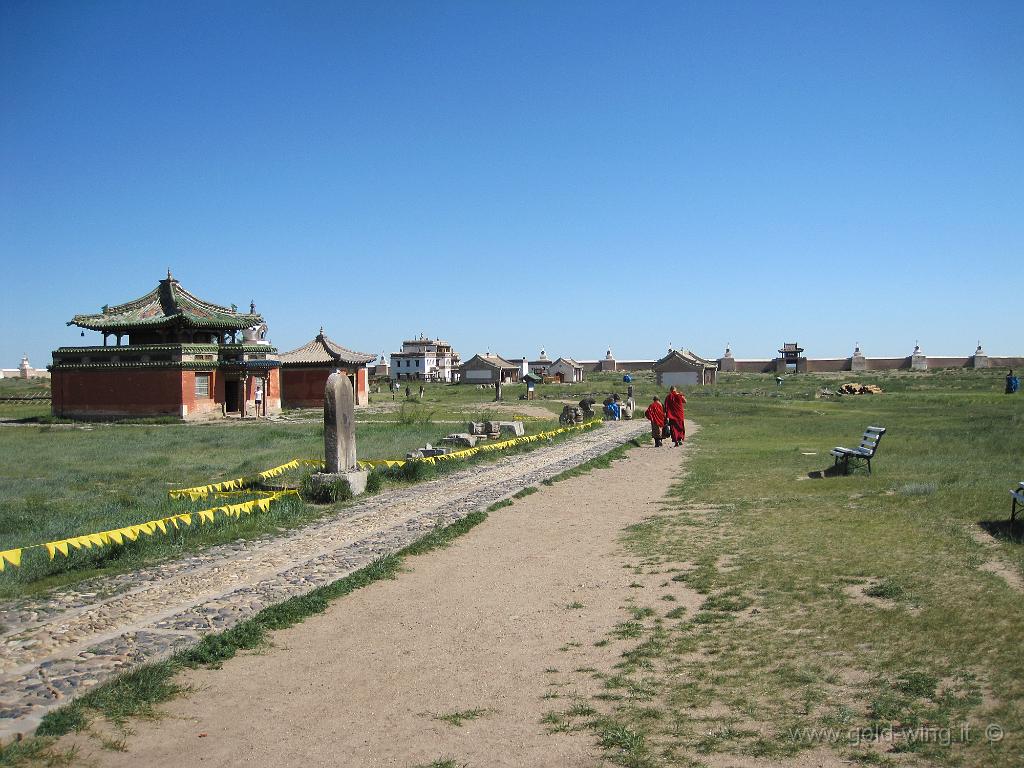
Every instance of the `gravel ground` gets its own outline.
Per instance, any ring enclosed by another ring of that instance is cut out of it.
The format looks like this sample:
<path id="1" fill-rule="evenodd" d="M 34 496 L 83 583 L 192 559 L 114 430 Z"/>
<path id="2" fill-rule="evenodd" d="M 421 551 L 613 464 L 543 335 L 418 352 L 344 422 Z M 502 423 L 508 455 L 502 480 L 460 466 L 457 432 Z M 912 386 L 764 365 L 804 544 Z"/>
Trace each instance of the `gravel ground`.
<path id="1" fill-rule="evenodd" d="M 0 613 L 0 739 L 31 733 L 46 712 L 64 704 L 76 695 L 137 664 L 159 660 L 211 633 L 229 628 L 266 607 L 341 578 L 385 554 L 399 550 L 440 524 L 445 525 L 601 454 L 648 430 L 646 421 L 612 422 L 556 445 L 470 467 L 437 480 L 381 494 L 345 509 L 344 514 L 283 535 L 221 546 L 169 563 L 118 576 L 86 582 L 43 599 L 6 605 Z"/>

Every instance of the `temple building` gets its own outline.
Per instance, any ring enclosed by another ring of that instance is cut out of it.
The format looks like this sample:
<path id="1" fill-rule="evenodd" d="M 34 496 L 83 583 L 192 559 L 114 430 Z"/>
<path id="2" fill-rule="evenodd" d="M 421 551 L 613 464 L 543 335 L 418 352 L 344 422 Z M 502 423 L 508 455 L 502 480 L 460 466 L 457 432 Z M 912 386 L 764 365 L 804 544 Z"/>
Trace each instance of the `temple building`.
<path id="1" fill-rule="evenodd" d="M 459 372 L 461 381 L 472 384 L 491 383 L 489 384 L 515 382 L 520 381 L 525 372 L 523 363 L 513 363 L 497 355 L 493 355 L 489 353 L 475 355 L 460 367 Z"/>
<path id="2" fill-rule="evenodd" d="M 248 313 L 208 302 L 185 290 L 169 271 L 156 288 L 140 298 L 115 306 L 104 306 L 98 314 L 77 314 L 67 324 L 102 333 L 102 346 L 62 347 L 53 352 L 52 375 L 52 413 L 60 417 L 174 416 L 188 420 L 234 415 L 251 416 L 278 413 L 281 407 L 278 351 L 266 340 L 267 325 L 251 303 Z"/>
<path id="3" fill-rule="evenodd" d="M 714 361 L 704 359 L 687 350 L 669 349 L 666 355 L 655 363 L 653 369 L 656 375 L 656 382 L 659 387 L 706 385 L 716 384 L 717 378 L 718 364 Z"/>
<path id="4" fill-rule="evenodd" d="M 368 364 L 376 359 L 376 355 L 352 351 L 325 336 L 321 326 L 319 334 L 305 345 L 280 356 L 281 366 L 282 402 L 285 408 L 323 408 L 326 382 L 332 372 L 339 370 L 348 375 L 352 382 L 356 405 L 368 405 Z"/>

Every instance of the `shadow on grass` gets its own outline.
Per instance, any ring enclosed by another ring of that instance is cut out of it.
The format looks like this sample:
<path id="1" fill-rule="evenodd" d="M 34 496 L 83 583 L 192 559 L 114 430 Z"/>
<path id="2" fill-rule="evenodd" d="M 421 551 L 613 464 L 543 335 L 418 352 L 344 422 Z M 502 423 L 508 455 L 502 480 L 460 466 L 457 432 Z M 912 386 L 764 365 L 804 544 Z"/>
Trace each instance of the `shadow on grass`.
<path id="1" fill-rule="evenodd" d="M 1008 519 L 1001 520 L 993 520 L 979 521 L 978 525 L 984 530 L 996 539 L 1018 544 L 1024 544 L 1024 521 L 1018 520 L 1012 525 Z"/>
<path id="2" fill-rule="evenodd" d="M 813 471 L 808 473 L 808 477 L 812 479 L 822 479 L 845 476 L 845 473 L 840 465 L 836 465 L 825 468 L 827 469 Z"/>

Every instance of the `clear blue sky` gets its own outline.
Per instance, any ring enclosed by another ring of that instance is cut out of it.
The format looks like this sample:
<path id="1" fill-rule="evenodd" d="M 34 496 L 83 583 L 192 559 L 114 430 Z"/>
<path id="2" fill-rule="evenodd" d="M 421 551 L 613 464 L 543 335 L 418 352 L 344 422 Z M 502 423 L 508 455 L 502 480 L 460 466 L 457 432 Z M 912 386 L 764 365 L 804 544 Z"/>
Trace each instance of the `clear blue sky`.
<path id="1" fill-rule="evenodd" d="M 6 0 L 0 6 L 0 366 L 14 368 L 24 351 L 40 366 L 56 346 L 99 341 L 63 324 L 74 314 L 133 299 L 153 288 L 169 266 L 189 290 L 221 304 L 256 302 L 282 351 L 301 345 L 323 325 L 335 340 L 364 352 L 390 351 L 419 331 L 451 340 L 464 358 L 487 348 L 507 355 L 600 357 L 609 344 L 619 359 L 660 356 L 670 343 L 716 358 L 729 341 L 738 357 L 771 356 L 783 341 L 799 340 L 811 356 L 847 355 L 858 340 L 867 355 L 906 354 L 918 338 L 927 354 L 970 354 L 980 338 L 990 354 L 1024 353 L 1024 2 L 832 2 L 572 3 L 550 2 L 50 2 Z"/>

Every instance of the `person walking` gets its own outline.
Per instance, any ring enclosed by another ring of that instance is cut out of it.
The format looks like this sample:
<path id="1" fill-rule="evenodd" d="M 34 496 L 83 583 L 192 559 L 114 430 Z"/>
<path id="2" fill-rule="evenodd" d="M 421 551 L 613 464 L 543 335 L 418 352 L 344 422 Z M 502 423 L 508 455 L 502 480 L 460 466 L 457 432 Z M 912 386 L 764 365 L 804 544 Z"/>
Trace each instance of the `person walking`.
<path id="1" fill-rule="evenodd" d="M 652 402 L 645 412 L 645 416 L 651 423 L 652 436 L 654 440 L 655 447 L 661 447 L 665 422 L 665 413 L 659 398 L 655 395 Z"/>
<path id="2" fill-rule="evenodd" d="M 680 446 L 685 439 L 685 409 L 686 397 L 673 385 L 665 400 L 665 406 L 666 418 L 670 428 L 672 441 L 674 446 Z"/>

